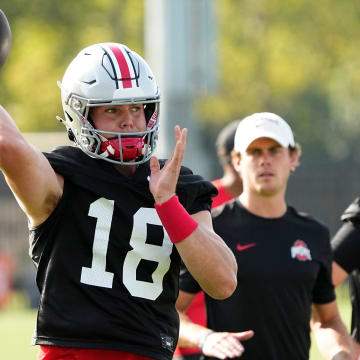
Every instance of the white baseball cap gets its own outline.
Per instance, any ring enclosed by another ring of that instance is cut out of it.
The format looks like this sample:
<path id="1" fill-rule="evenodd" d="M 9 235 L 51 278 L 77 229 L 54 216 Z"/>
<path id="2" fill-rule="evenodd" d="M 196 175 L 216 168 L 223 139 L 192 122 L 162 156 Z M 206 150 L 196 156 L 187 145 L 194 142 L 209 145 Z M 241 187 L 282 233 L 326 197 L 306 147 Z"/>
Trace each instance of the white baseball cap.
<path id="1" fill-rule="evenodd" d="M 279 116 L 273 113 L 264 112 L 262 113 L 255 113 L 241 120 L 236 130 L 234 142 L 234 151 L 241 153 L 245 153 L 250 144 L 256 139 L 264 137 L 273 139 L 283 147 L 295 146 L 295 143 L 293 133 L 287 122 Z"/>

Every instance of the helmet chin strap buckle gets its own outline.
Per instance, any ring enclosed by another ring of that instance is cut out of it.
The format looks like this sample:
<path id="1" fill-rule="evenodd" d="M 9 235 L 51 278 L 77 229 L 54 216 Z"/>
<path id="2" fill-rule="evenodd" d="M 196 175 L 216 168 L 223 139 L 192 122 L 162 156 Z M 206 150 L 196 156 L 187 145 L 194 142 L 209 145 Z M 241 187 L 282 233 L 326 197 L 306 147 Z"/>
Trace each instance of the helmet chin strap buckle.
<path id="1" fill-rule="evenodd" d="M 112 146 L 111 144 L 109 145 L 108 145 L 105 151 L 100 154 L 100 155 L 105 157 L 108 158 L 113 158 L 114 154 L 115 154 L 115 150 Z M 103 149 L 102 146 L 101 149 Z"/>
<path id="2" fill-rule="evenodd" d="M 115 155 L 115 150 L 112 146 L 111 144 L 107 146 L 107 152 L 111 155 L 109 155 L 110 157 Z"/>

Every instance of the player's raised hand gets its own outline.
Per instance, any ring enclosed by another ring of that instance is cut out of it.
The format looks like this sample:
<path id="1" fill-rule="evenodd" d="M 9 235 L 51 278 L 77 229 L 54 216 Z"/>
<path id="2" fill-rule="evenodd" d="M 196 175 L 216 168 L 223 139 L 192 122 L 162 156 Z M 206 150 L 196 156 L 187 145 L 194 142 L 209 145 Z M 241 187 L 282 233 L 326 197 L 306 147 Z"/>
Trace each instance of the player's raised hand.
<path id="1" fill-rule="evenodd" d="M 156 203 L 162 203 L 170 199 L 175 193 L 182 162 L 184 156 L 186 145 L 187 129 L 185 128 L 181 130 L 177 124 L 174 129 L 175 137 L 175 146 L 174 151 L 170 159 L 167 160 L 163 168 L 161 170 L 158 160 L 155 156 L 150 159 L 150 167 L 151 171 L 150 180 L 150 190 L 154 197 Z"/>
<path id="2" fill-rule="evenodd" d="M 253 337 L 254 333 L 251 329 L 248 331 L 235 333 L 225 332 L 214 332 L 207 335 L 205 340 L 202 345 L 202 351 L 204 355 L 211 357 L 215 357 L 221 359 L 236 358 L 241 356 L 245 350 L 241 342 L 249 339 Z"/>

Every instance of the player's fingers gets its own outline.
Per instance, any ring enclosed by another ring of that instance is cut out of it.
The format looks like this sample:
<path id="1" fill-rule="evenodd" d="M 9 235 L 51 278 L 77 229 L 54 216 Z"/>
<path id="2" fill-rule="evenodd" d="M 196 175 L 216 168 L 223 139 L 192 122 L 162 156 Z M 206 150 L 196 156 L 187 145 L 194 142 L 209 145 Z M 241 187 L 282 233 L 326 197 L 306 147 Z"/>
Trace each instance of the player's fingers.
<path id="1" fill-rule="evenodd" d="M 177 125 L 174 127 L 175 141 L 176 143 L 180 140 L 181 136 L 181 130 L 179 125 Z"/>
<path id="2" fill-rule="evenodd" d="M 211 352 L 205 355 L 207 355 L 213 357 L 215 357 L 221 359 L 225 359 L 227 358 L 227 354 L 223 351 L 221 349 L 213 348 Z"/>
<path id="3" fill-rule="evenodd" d="M 186 144 L 187 135 L 188 131 L 187 128 L 185 128 L 181 130 L 180 139 L 181 142 L 183 147 L 184 147 L 185 150 Z"/>
<path id="4" fill-rule="evenodd" d="M 182 153 L 183 154 L 185 153 L 186 145 L 187 133 L 188 131 L 185 127 L 183 130 L 182 128 L 180 140 L 180 145 Z"/>
<path id="5" fill-rule="evenodd" d="M 178 158 L 179 149 L 180 147 L 179 142 L 181 142 L 181 131 L 179 126 L 177 124 L 174 128 L 175 140 L 175 145 L 172 156 L 169 158 L 167 160 L 164 165 L 164 168 L 170 167 L 173 162 L 174 164 L 174 158 L 176 158 L 176 160 L 175 162 L 177 163 L 179 159 Z"/>
<path id="6" fill-rule="evenodd" d="M 212 356 L 216 356 L 220 358 L 233 358 L 240 357 L 244 351 L 244 347 L 233 333 L 229 333 L 225 332 L 226 333 L 214 333 L 209 336 L 203 346 L 203 351 L 205 355 Z"/>
<path id="7" fill-rule="evenodd" d="M 169 167 L 170 165 L 172 166 L 174 171 L 176 171 L 181 168 L 180 167 L 183 160 L 184 154 L 184 149 L 181 143 L 181 141 L 178 141 L 175 146 L 173 154 L 171 158 L 170 160 L 169 158 Z"/>
<path id="8" fill-rule="evenodd" d="M 153 174 L 159 171 L 160 169 L 160 165 L 158 160 L 156 156 L 152 156 L 150 159 L 150 168 L 151 174 Z"/>
<path id="9" fill-rule="evenodd" d="M 232 334 L 240 341 L 244 341 L 249 339 L 253 337 L 254 335 L 254 331 L 250 330 L 246 331 Z"/>
<path id="10" fill-rule="evenodd" d="M 232 337 L 227 338 L 227 345 L 229 348 L 237 350 L 242 352 L 244 349 L 243 345 L 241 343 L 238 339 L 239 338 L 235 337 L 231 336 Z"/>
<path id="11" fill-rule="evenodd" d="M 244 351 L 244 348 L 240 341 L 232 334 L 231 335 L 224 338 L 222 343 L 220 344 L 225 349 L 225 353 L 229 358 L 237 357 L 241 356 Z"/>
<path id="12" fill-rule="evenodd" d="M 243 348 L 240 349 L 233 347 L 229 344 L 226 345 L 228 346 L 221 346 L 219 343 L 218 345 L 213 347 L 212 352 L 212 356 L 215 356 L 222 359 L 239 357 L 243 354 L 244 350 Z"/>

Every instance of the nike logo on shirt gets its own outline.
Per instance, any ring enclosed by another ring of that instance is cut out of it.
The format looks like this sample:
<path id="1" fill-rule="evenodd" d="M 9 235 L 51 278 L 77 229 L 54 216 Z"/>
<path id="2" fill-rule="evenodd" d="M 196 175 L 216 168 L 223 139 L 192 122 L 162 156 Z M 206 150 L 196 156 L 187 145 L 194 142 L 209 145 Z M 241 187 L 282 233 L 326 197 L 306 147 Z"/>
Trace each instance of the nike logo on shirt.
<path id="1" fill-rule="evenodd" d="M 238 251 L 242 251 L 252 247 L 256 245 L 256 243 L 249 243 L 251 244 L 242 245 L 238 244 L 236 248 Z"/>

